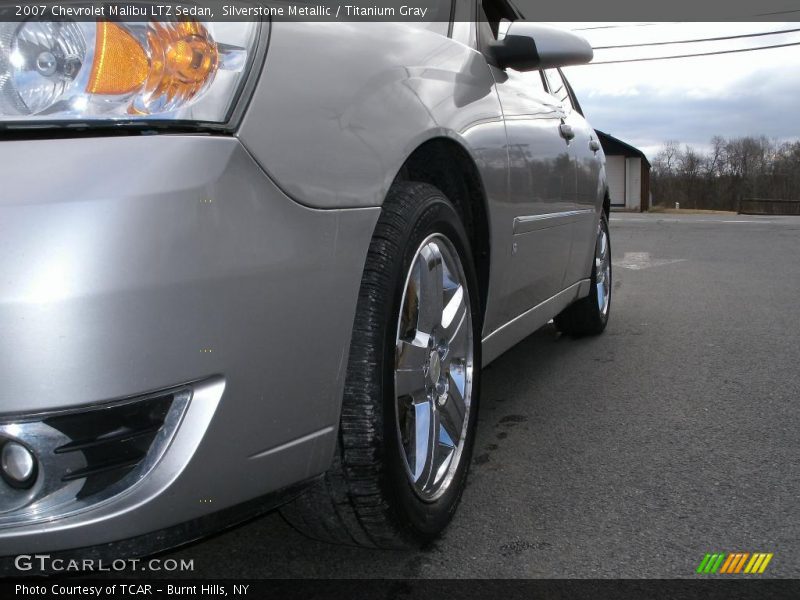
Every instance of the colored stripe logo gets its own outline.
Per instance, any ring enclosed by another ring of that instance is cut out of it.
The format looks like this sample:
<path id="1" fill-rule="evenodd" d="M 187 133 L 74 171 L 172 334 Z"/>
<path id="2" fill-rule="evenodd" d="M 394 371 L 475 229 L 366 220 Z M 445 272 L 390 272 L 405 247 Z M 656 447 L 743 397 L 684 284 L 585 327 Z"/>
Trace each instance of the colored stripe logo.
<path id="1" fill-rule="evenodd" d="M 762 574 L 773 557 L 773 553 L 758 553 L 737 552 L 733 553 L 706 553 L 700 564 L 697 568 L 696 573 L 701 574 Z"/>

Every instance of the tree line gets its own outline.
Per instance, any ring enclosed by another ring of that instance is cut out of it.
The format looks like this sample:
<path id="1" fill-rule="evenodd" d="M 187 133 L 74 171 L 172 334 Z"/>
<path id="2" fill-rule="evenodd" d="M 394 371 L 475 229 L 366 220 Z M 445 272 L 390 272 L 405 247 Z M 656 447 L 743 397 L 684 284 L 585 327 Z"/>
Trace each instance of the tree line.
<path id="1" fill-rule="evenodd" d="M 688 145 L 681 146 L 677 141 L 668 141 L 654 157 L 651 174 L 652 205 L 672 207 L 678 202 L 681 208 L 737 211 L 743 201 L 748 205 L 747 199 L 793 200 L 800 201 L 800 141 L 778 142 L 764 137 L 740 137 L 727 139 L 721 136 L 713 136 L 708 151 L 702 152 Z M 790 205 L 775 203 L 757 205 L 768 207 L 766 212 L 776 212 Z"/>

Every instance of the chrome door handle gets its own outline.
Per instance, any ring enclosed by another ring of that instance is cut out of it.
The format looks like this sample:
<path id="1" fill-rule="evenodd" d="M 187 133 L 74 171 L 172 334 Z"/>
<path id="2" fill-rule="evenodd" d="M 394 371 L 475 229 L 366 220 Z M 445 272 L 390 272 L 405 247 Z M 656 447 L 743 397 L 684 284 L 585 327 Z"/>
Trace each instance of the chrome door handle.
<path id="1" fill-rule="evenodd" d="M 562 137 L 566 140 L 570 140 L 574 138 L 575 134 L 572 127 L 568 124 L 562 123 L 559 128 L 560 133 Z"/>
<path id="2" fill-rule="evenodd" d="M 589 142 L 589 148 L 595 153 L 599 151 L 601 147 L 601 145 L 597 140 L 593 139 L 592 138 Z"/>

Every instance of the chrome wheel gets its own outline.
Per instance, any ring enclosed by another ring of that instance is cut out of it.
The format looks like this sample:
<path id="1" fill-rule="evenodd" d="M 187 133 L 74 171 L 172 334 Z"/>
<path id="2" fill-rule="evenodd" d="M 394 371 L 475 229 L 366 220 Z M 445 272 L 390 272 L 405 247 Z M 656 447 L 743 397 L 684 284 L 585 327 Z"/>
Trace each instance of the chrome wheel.
<path id="1" fill-rule="evenodd" d="M 605 317 L 609 309 L 611 289 L 611 260 L 608 233 L 601 218 L 598 230 L 598 235 L 596 244 L 595 265 L 597 296 L 598 307 L 602 316 Z"/>
<path id="2" fill-rule="evenodd" d="M 427 501 L 435 500 L 447 490 L 459 465 L 468 428 L 472 390 L 473 356 L 473 329 L 469 295 L 463 267 L 453 244 L 444 235 L 434 234 L 425 239 L 417 250 L 407 276 L 399 315 L 395 354 L 395 397 L 397 430 L 408 478 L 418 496 Z"/>

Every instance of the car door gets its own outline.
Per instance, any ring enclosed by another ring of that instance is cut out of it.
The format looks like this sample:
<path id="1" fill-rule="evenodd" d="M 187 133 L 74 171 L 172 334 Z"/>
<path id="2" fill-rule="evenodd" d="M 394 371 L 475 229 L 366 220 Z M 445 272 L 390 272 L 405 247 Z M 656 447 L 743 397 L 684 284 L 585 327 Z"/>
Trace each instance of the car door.
<path id="1" fill-rule="evenodd" d="M 546 69 L 544 75 L 548 90 L 562 108 L 564 113 L 564 132 L 576 171 L 576 187 L 573 199 L 574 208 L 572 216 L 572 247 L 565 275 L 564 288 L 588 276 L 595 245 L 597 222 L 604 192 L 601 178 L 602 154 L 596 133 L 583 116 L 578 103 L 566 79 L 560 69 Z"/>
<path id="2" fill-rule="evenodd" d="M 508 254 L 508 266 L 504 284 L 504 312 L 507 319 L 512 319 L 561 291 L 572 238 L 569 213 L 574 210 L 577 191 L 575 163 L 561 130 L 566 116 L 563 107 L 547 92 L 540 71 L 521 72 L 500 69 L 492 64 L 490 53 L 485 51 L 493 74 L 505 121 L 509 170 L 509 191 L 506 202 L 496 207 L 495 214 L 500 226 L 513 229 L 511 248 L 492 249 Z M 511 7 L 501 0 L 479 0 L 478 17 L 478 38 L 484 50 L 502 33 L 504 21 L 517 18 Z"/>

